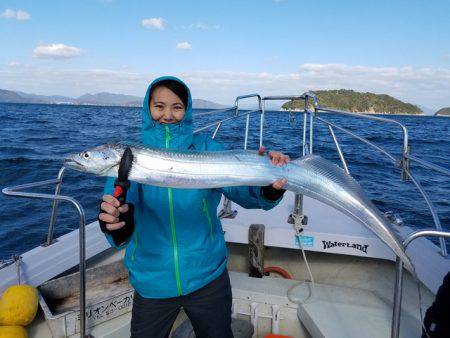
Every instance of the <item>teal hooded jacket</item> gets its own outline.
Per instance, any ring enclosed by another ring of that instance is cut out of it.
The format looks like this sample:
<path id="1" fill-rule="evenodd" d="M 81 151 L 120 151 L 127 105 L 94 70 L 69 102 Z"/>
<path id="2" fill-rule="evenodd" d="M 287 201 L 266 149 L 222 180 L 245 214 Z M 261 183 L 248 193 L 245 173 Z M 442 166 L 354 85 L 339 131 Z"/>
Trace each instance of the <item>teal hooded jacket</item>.
<path id="1" fill-rule="evenodd" d="M 164 188 L 131 182 L 126 201 L 134 204 L 135 227 L 132 236 L 123 244 L 117 247 L 110 234 L 104 233 L 110 244 L 119 248 L 126 247 L 124 263 L 128 270 L 130 283 L 141 296 L 148 298 L 166 298 L 185 295 L 197 290 L 220 276 L 227 264 L 227 252 L 222 227 L 216 211 L 222 195 L 245 208 L 258 208 L 268 210 L 275 206 L 279 201 L 270 201 L 264 198 L 260 187 L 231 187 L 216 189 L 186 189 Z M 193 135 L 192 100 L 189 90 L 189 96 L 184 119 L 180 123 L 170 124 L 160 124 L 153 120 L 149 111 L 150 89 L 159 81 L 171 79 L 186 85 L 182 81 L 174 77 L 160 77 L 149 85 L 143 104 L 142 115 L 142 144 L 152 147 L 201 151 L 215 151 L 224 149 L 221 145 L 206 135 Z M 114 179 L 108 178 L 104 189 L 105 194 L 112 194 Z"/>

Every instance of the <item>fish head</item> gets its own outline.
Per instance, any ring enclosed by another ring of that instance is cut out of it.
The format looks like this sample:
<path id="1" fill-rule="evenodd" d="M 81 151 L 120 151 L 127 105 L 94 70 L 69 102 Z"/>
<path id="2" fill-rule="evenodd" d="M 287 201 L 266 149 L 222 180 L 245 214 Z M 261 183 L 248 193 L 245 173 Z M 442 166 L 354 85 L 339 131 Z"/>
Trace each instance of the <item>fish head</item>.
<path id="1" fill-rule="evenodd" d="M 118 168 L 120 163 L 121 158 L 125 148 L 119 144 L 108 144 L 78 153 L 69 155 L 64 162 L 64 166 L 75 170 L 89 173 L 101 176 L 107 176 L 110 171 Z"/>

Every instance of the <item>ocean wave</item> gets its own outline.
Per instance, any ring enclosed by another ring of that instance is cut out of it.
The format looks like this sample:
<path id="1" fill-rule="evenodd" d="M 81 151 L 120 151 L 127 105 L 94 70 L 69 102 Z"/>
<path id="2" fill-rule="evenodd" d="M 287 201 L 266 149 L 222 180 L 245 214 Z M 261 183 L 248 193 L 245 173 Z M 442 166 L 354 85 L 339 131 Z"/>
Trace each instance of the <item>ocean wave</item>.
<path id="1" fill-rule="evenodd" d="M 140 109 L 117 107 L 86 107 L 64 106 L 20 105 L 0 105 L 0 120 L 7 121 L 0 130 L 0 188 L 55 178 L 66 155 L 108 142 L 113 139 L 140 142 Z M 368 146 L 336 130 L 336 134 L 352 175 L 358 180 L 369 196 L 382 211 L 391 210 L 400 214 L 406 224 L 415 228 L 427 227 L 433 223 L 425 202 L 410 181 L 401 181 L 401 171 Z M 0 194 L 0 212 L 4 226 L 0 227 L 0 239 L 2 243 L 2 251 L 0 259 L 23 252 L 42 243 L 42 239 L 46 234 L 52 202 L 12 198 Z M 450 169 L 450 119 L 438 119 L 408 116 L 394 117 L 409 127 L 412 154 Z M 267 149 L 283 151 L 295 159 L 301 152 L 302 127 L 303 119 L 298 115 L 294 123 L 290 123 L 287 114 L 266 112 L 263 142 Z M 104 179 L 72 171 L 65 174 L 62 192 L 79 200 L 85 209 L 88 221 L 97 218 L 99 201 L 103 192 Z M 399 157 L 401 153 L 402 143 L 402 133 L 384 124 L 363 120 L 356 120 L 350 124 L 348 119 L 328 113 L 326 118 L 367 138 Z M 450 192 L 450 182 L 448 178 L 412 163 L 410 168 L 429 193 L 445 228 L 450 226 L 450 204 L 447 197 Z M 313 151 L 341 166 L 335 146 L 326 126 L 315 122 Z M 224 124 L 216 139 L 232 149 L 242 149 L 244 141 L 245 118 Z M 73 207 L 65 203 L 60 203 L 55 237 L 77 228 L 77 217 Z M 259 117 L 252 116 L 248 144 L 250 149 L 257 149 L 259 145 Z M 202 126 L 218 117 L 199 116 L 194 126 Z M 42 190 L 52 194 L 55 187 L 48 187 Z"/>

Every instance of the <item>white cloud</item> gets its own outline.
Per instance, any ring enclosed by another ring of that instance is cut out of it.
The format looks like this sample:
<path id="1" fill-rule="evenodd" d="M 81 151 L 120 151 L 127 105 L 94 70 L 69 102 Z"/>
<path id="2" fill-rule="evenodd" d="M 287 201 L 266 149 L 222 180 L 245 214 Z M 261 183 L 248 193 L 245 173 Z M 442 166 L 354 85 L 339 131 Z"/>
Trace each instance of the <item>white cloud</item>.
<path id="1" fill-rule="evenodd" d="M 30 19 L 30 15 L 25 11 L 19 10 L 16 12 L 16 16 L 17 20 L 24 21 Z"/>
<path id="2" fill-rule="evenodd" d="M 185 41 L 183 42 L 181 42 L 176 45 L 176 49 L 179 49 L 188 50 L 192 49 L 192 45 L 189 42 Z"/>
<path id="3" fill-rule="evenodd" d="M 186 41 L 182 41 L 184 42 L 178 42 L 175 48 L 178 49 L 192 49 L 192 45 L 188 42 Z"/>
<path id="4" fill-rule="evenodd" d="M 195 24 L 195 28 L 206 31 L 209 30 L 217 30 L 221 27 L 219 26 L 221 25 L 217 24 L 212 25 L 207 23 L 201 22 L 199 22 Z"/>
<path id="5" fill-rule="evenodd" d="M 0 16 L 2 18 L 10 19 L 14 18 L 15 20 L 16 16 L 16 11 L 10 9 L 6 9 Z"/>
<path id="6" fill-rule="evenodd" d="M 225 104 L 232 105 L 236 96 L 255 92 L 263 95 L 296 95 L 311 90 L 343 88 L 387 94 L 404 101 L 437 109 L 450 104 L 450 68 L 379 67 L 355 66 L 332 64 L 303 64 L 294 72 L 289 73 L 212 71 L 172 72 L 174 76 L 180 76 L 189 85 L 195 98 L 202 98 Z M 0 71 L 0 82 L 4 88 L 42 94 L 59 94 L 73 96 L 81 95 L 87 92 L 100 92 L 105 91 L 143 96 L 149 82 L 156 77 L 165 74 L 153 73 L 137 73 L 124 70 L 92 69 L 56 69 L 22 65 L 11 67 L 5 66 Z M 29 77 L 36 80 L 29 82 Z"/>
<path id="7" fill-rule="evenodd" d="M 30 19 L 30 15 L 26 11 L 20 10 L 15 11 L 15 10 L 10 9 L 6 9 L 0 16 L 2 18 L 9 19 L 13 19 L 21 21 L 26 21 L 26 20 Z"/>
<path id="8" fill-rule="evenodd" d="M 135 94 L 143 97 L 148 82 L 154 76 L 145 76 L 142 74 L 126 71 L 96 68 L 98 69 L 56 69 L 52 67 L 27 65 L 22 64 L 20 67 L 0 67 L 0 82 L 3 88 L 39 94 L 58 94 L 76 97 L 86 93 L 103 92 L 113 92 L 127 94 Z M 36 81 L 29 81 L 30 77 Z"/>
<path id="9" fill-rule="evenodd" d="M 8 65 L 10 67 L 17 67 L 21 65 L 20 62 L 13 60 L 9 62 Z"/>
<path id="10" fill-rule="evenodd" d="M 446 68 L 414 68 L 409 66 L 397 67 L 380 67 L 358 66 L 351 66 L 343 64 L 304 64 L 299 67 L 303 79 L 308 79 L 309 83 L 315 84 L 315 86 L 341 88 L 349 88 L 386 93 L 394 96 L 409 97 L 415 96 L 420 97 L 419 92 L 427 93 L 426 95 L 438 96 L 450 100 L 449 94 L 450 88 L 450 69 Z"/>
<path id="11" fill-rule="evenodd" d="M 209 25 L 205 23 L 200 22 L 196 24 L 196 28 L 202 30 L 208 30 L 210 29 Z"/>
<path id="12" fill-rule="evenodd" d="M 33 57 L 38 58 L 63 59 L 66 59 L 76 57 L 82 54 L 82 49 L 75 47 L 59 43 L 60 44 L 41 45 L 35 48 L 33 53 Z"/>
<path id="13" fill-rule="evenodd" d="M 151 18 L 143 19 L 142 22 L 142 26 L 146 28 L 161 30 L 164 30 L 165 27 L 164 26 L 166 21 L 162 18 L 161 17 L 157 18 Z"/>
<path id="14" fill-rule="evenodd" d="M 382 94 L 388 94 L 401 100 L 415 104 L 419 104 L 436 108 L 450 105 L 450 68 L 415 68 L 407 66 L 403 67 L 376 67 L 329 64 L 302 64 L 296 72 L 279 74 L 266 72 L 199 72 L 183 73 L 182 76 L 193 86 L 192 90 L 193 94 L 200 92 L 201 96 L 224 103 L 232 102 L 234 97 L 247 93 L 255 92 L 265 95 L 299 94 L 309 90 L 332 89 L 352 89 L 363 92 L 367 91 Z"/>
<path id="15" fill-rule="evenodd" d="M 217 30 L 220 29 L 221 26 L 218 24 L 210 24 L 203 22 L 198 22 L 194 24 L 192 24 L 192 23 L 188 25 L 183 25 L 176 27 L 176 29 L 187 30 L 191 30 L 195 29 L 205 31 Z"/>

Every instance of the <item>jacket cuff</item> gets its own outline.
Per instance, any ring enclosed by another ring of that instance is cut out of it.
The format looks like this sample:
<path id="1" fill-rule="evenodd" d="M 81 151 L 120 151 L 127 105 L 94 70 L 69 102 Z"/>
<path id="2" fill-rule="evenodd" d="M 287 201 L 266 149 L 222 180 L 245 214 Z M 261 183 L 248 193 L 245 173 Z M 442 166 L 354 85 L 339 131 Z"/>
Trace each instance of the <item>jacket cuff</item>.
<path id="1" fill-rule="evenodd" d="M 280 199 L 284 194 L 286 190 L 284 189 L 279 189 L 279 190 L 272 187 L 272 185 L 268 185 L 268 186 L 261 187 L 261 194 L 266 200 L 275 202 L 276 201 Z"/>
<path id="2" fill-rule="evenodd" d="M 110 235 L 114 243 L 117 247 L 125 243 L 132 235 L 134 231 L 135 224 L 134 223 L 134 204 L 128 202 L 129 209 L 126 213 L 120 214 L 119 219 L 120 222 L 125 222 L 125 224 L 122 228 L 115 230 L 111 230 L 111 231 L 106 228 L 107 223 L 99 219 L 98 219 L 100 226 L 101 231 L 106 234 Z"/>

